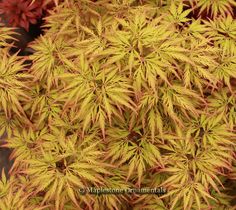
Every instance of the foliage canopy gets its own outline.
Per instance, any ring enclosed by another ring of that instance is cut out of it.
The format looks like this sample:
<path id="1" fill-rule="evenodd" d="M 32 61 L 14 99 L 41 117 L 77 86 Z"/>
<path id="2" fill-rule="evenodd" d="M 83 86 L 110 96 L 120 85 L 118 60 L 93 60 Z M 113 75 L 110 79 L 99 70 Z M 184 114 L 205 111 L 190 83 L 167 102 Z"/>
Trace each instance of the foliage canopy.
<path id="1" fill-rule="evenodd" d="M 84 0 L 73 0 L 69 1 L 55 1 L 56 6 L 45 19 L 44 33 L 29 45 L 34 51 L 33 55 L 21 57 L 16 54 L 10 55 L 11 44 L 7 44 L 12 34 L 12 29 L 0 27 L 0 135 L 7 131 L 8 137 L 5 146 L 13 149 L 12 157 L 15 161 L 8 181 L 3 170 L 0 185 L 0 208 L 4 210 L 13 209 L 45 209 L 49 210 L 76 209 L 158 209 L 168 210 L 235 209 L 235 192 L 227 188 L 227 183 L 233 183 L 236 179 L 235 143 L 236 117 L 236 22 L 235 15 L 236 3 L 232 0 L 209 1 L 203 0 L 190 1 L 128 0 L 100 0 L 96 1 Z M 93 195 L 89 194 L 81 195 L 80 189 L 88 187 L 107 188 L 149 188 L 164 187 L 168 192 L 160 197 L 152 194 Z"/>

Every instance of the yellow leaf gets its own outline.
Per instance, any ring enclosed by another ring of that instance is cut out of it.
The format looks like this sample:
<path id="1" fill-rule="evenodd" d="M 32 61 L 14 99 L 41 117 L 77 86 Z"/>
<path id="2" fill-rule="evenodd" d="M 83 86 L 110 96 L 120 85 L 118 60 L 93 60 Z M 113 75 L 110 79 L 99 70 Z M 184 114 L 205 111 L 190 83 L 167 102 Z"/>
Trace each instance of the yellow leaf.
<path id="1" fill-rule="evenodd" d="M 132 159 L 130 164 L 129 165 L 129 170 L 127 175 L 126 182 L 128 181 L 130 177 L 134 170 L 135 166 L 135 159 Z"/>
<path id="2" fill-rule="evenodd" d="M 73 190 L 69 184 L 67 184 L 66 190 L 68 194 L 68 195 L 70 198 L 74 203 L 78 208 L 79 206 L 79 205 L 76 198 Z"/>

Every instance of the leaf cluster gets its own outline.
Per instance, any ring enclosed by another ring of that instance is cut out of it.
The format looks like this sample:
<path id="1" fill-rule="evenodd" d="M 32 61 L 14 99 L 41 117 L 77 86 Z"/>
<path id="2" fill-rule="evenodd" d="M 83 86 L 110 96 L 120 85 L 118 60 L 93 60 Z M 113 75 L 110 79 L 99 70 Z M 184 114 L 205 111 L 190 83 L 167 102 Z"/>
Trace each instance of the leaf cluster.
<path id="1" fill-rule="evenodd" d="M 0 205 L 2 209 L 10 209 L 12 204 L 15 209 L 142 209 L 197 209 L 231 209 L 233 199 L 224 188 L 228 180 L 235 180 L 235 139 L 236 107 L 235 96 L 236 90 L 234 82 L 235 78 L 236 20 L 226 9 L 233 12 L 234 2 L 230 1 L 197 1 L 149 1 L 121 0 L 107 1 L 74 0 L 70 1 L 54 1 L 57 5 L 45 19 L 44 33 L 29 45 L 35 53 L 27 57 L 20 57 L 16 54 L 11 56 L 4 40 L 8 38 L 8 30 L 4 29 L 0 38 L 3 48 L 0 48 L 0 92 L 1 96 L 0 111 L 0 133 L 9 132 L 5 147 L 13 149 L 12 157 L 15 161 L 11 171 L 11 179 L 6 181 L 3 174 L 0 189 Z M 90 194 L 82 195 L 79 189 L 88 187 L 123 188 L 164 187 L 168 193 L 162 196 L 133 194 L 96 196 Z M 210 19 L 204 19 L 203 14 L 205 10 Z M 199 7 L 199 17 L 193 16 Z M 19 203 L 19 197 L 24 198 Z"/>

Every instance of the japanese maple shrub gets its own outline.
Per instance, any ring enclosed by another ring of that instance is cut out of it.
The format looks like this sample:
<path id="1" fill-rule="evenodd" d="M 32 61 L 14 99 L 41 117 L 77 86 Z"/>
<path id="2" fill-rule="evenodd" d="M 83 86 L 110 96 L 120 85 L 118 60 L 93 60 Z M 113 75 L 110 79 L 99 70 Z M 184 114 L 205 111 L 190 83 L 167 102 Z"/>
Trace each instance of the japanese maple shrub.
<path id="1" fill-rule="evenodd" d="M 105 210 L 109 209 L 126 210 L 132 209 L 173 210 L 234 209 L 236 169 L 235 161 L 236 95 L 236 38 L 235 1 L 216 1 L 188 0 L 184 1 L 134 0 L 68 0 L 55 2 L 56 6 L 45 19 L 44 34 L 29 45 L 35 52 L 29 56 L 9 55 L 9 45 L 3 40 L 9 39 L 11 30 L 7 28 L 0 28 L 0 91 L 1 97 L 0 110 L 0 133 L 8 132 L 6 147 L 13 149 L 14 164 L 10 172 L 10 177 L 8 181 L 3 170 L 0 185 L 0 209 L 28 209 L 67 210 L 78 209 Z M 80 190 L 88 187 L 117 189 L 161 187 L 167 191 L 165 195 L 131 193 L 94 195 Z"/>

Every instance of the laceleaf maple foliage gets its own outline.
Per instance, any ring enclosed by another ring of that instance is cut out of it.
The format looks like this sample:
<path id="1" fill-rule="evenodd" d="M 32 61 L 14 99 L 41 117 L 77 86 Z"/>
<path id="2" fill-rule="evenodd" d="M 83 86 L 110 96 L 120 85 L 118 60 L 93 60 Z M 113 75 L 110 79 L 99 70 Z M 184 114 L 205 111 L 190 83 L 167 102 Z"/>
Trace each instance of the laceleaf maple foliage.
<path id="1" fill-rule="evenodd" d="M 47 9 L 46 8 L 46 5 L 44 0 L 38 0 L 34 2 L 30 0 L 2 0 L 0 3 L 0 13 L 4 18 L 7 23 L 11 26 L 16 27 L 20 27 L 25 28 L 27 32 L 29 29 L 29 25 L 32 24 L 36 24 L 43 14 L 43 10 Z M 50 2 L 45 2 L 48 3 L 52 3 Z"/>
<path id="2" fill-rule="evenodd" d="M 236 6 L 236 2 L 233 0 L 197 0 L 192 2 L 196 2 L 196 8 L 200 9 L 199 14 L 200 15 L 205 11 L 212 17 L 220 16 L 221 15 L 225 16 L 229 14 L 233 14 L 234 7 Z"/>
<path id="3" fill-rule="evenodd" d="M 16 33 L 13 32 L 11 27 L 5 27 L 4 24 L 1 23 L 0 26 L 0 47 L 2 47 L 11 46 L 7 40 L 12 40 L 12 36 Z"/>
<path id="4" fill-rule="evenodd" d="M 235 78 L 235 21 L 233 1 L 214 1 L 214 5 L 204 1 L 139 1 L 74 0 L 70 1 L 55 1 L 56 6 L 45 19 L 44 34 L 30 44 L 34 54 L 20 58 L 17 54 L 10 56 L 4 40 L 9 38 L 9 29 L 1 29 L 3 34 L 0 38 L 2 45 L 0 51 L 4 84 L 11 84 L 11 89 L 0 89 L 9 106 L 5 106 L 4 99 L 0 105 L 1 132 L 8 131 L 8 137 L 4 146 L 13 149 L 12 157 L 15 161 L 8 181 L 3 174 L 0 195 L 0 208 L 61 210 L 82 209 L 117 209 L 126 210 L 131 209 L 198 210 L 205 209 L 230 210 L 235 208 L 233 186 L 236 179 L 235 146 L 236 110 L 236 88 L 233 82 Z M 96 195 L 80 192 L 85 187 L 106 188 L 152 188 L 163 187 L 168 191 L 161 196 L 153 194 L 116 194 Z M 19 197 L 25 198 L 19 202 Z M 229 13 L 226 8 L 231 8 Z"/>

